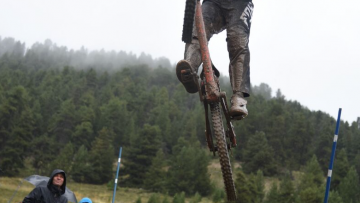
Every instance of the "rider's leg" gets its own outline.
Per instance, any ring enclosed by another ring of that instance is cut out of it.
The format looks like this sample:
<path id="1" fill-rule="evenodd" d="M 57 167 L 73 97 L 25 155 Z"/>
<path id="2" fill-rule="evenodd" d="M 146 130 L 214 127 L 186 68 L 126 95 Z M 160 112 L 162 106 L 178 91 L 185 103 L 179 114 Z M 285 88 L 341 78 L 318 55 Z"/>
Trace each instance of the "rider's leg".
<path id="1" fill-rule="evenodd" d="M 250 68 L 249 64 L 250 58 L 250 53 L 247 44 L 248 38 L 244 32 L 239 31 L 239 28 L 232 27 L 235 29 L 229 29 L 230 33 L 234 31 L 238 34 L 232 39 L 228 37 L 228 48 L 230 56 L 229 75 L 232 88 L 233 94 L 231 98 L 231 102 L 230 115 L 237 119 L 241 119 L 247 116 L 248 112 L 246 106 L 247 102 L 244 98 L 249 96 L 250 82 Z"/>
<path id="2" fill-rule="evenodd" d="M 192 42 L 185 45 L 184 60 L 179 61 L 176 68 L 176 71 L 178 78 L 186 88 L 187 92 L 191 93 L 195 93 L 198 91 L 196 81 L 198 80 L 195 78 L 197 73 L 198 69 L 202 62 L 199 41 L 197 37 L 197 33 L 196 26 L 193 26 L 193 37 Z M 202 4 L 202 11 L 207 39 L 209 41 L 213 34 L 221 32 L 223 30 L 224 22 L 221 14 L 220 13 L 220 8 L 217 4 L 210 1 L 207 1 Z"/>
<path id="3" fill-rule="evenodd" d="M 248 45 L 249 41 L 250 25 L 251 21 L 251 17 L 253 5 L 251 2 L 237 2 L 238 5 L 234 5 L 238 8 L 233 11 L 237 14 L 232 14 L 228 22 L 229 26 L 227 29 L 227 41 L 230 61 L 229 70 L 230 80 L 233 92 L 233 96 L 231 98 L 231 104 L 230 115 L 236 119 L 241 119 L 249 114 L 246 108 L 247 101 L 244 98 L 249 96 L 250 86 L 250 53 Z"/>

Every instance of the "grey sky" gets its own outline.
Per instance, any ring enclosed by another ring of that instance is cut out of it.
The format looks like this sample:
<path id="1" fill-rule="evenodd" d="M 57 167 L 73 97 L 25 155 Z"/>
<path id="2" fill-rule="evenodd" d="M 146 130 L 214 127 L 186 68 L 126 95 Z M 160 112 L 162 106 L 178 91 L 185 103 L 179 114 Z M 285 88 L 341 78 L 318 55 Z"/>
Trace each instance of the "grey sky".
<path id="1" fill-rule="evenodd" d="M 253 0 L 255 6 L 253 16 L 250 40 L 251 60 L 251 80 L 253 85 L 258 85 L 262 82 L 267 83 L 273 90 L 274 94 L 279 87 L 288 100 L 296 100 L 311 110 L 321 110 L 336 118 L 339 107 L 343 108 L 342 119 L 352 123 L 360 114 L 360 83 L 359 79 L 360 73 L 360 28 L 359 24 L 360 16 L 360 0 L 348 0 L 343 2 L 335 0 Z M 24 42 L 29 46 L 36 42 L 42 42 L 46 39 L 50 39 L 58 45 L 66 46 L 70 49 L 79 49 L 82 45 L 89 50 L 100 50 L 100 49 L 131 52 L 138 55 L 142 52 L 149 54 L 155 58 L 165 56 L 174 64 L 183 57 L 184 45 L 181 40 L 183 14 L 185 6 L 185 0 L 150 0 L 130 1 L 108 0 L 104 1 L 94 0 L 0 0 L 0 37 L 11 37 Z M 228 57 L 225 39 L 226 32 L 213 36 L 210 42 L 210 53 L 215 64 L 224 75 L 228 75 Z"/>

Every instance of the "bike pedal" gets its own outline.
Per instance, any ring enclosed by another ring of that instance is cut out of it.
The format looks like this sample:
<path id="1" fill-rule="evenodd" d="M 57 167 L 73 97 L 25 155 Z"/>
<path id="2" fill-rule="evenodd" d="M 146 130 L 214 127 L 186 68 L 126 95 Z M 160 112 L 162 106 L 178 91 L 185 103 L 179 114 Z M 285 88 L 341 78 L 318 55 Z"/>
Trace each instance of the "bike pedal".
<path id="1" fill-rule="evenodd" d="M 187 82 L 192 80 L 193 78 L 192 74 L 191 74 L 190 70 L 181 70 L 181 79 L 183 82 Z"/>

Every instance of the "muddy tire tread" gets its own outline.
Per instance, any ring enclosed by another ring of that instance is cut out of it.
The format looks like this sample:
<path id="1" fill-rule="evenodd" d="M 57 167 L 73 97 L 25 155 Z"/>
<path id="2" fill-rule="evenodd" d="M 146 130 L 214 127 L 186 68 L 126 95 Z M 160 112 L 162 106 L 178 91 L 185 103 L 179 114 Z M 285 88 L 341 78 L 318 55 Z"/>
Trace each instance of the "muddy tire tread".
<path id="1" fill-rule="evenodd" d="M 195 14 L 196 0 L 186 0 L 185 10 L 183 27 L 182 40 L 183 41 L 186 43 L 191 43 L 192 37 L 193 28 L 194 18 Z"/>
<path id="2" fill-rule="evenodd" d="M 232 175 L 232 171 L 230 161 L 229 155 L 226 143 L 225 135 L 224 130 L 219 103 L 215 103 L 210 105 L 211 113 L 212 118 L 213 130 L 217 145 L 218 151 L 218 155 L 220 160 L 222 175 L 223 173 L 223 178 L 226 192 L 228 201 L 235 201 L 236 199 L 236 193 L 235 186 Z"/>

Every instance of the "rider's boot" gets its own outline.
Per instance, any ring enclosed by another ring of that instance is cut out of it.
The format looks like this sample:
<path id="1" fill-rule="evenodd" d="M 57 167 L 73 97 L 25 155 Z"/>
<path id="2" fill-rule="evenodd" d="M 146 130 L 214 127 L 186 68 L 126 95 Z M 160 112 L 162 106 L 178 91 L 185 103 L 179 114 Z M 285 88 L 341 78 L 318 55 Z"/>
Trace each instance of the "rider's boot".
<path id="1" fill-rule="evenodd" d="M 190 93 L 194 93 L 198 92 L 198 83 L 199 83 L 197 74 L 197 70 L 201 63 L 201 59 L 200 46 L 198 41 L 195 37 L 191 43 L 186 44 L 185 48 L 184 59 L 184 60 L 179 61 L 177 65 L 176 66 L 176 73 L 179 80 L 184 86 L 187 92 Z"/>
<path id="2" fill-rule="evenodd" d="M 230 101 L 231 102 L 230 115 L 233 119 L 238 120 L 240 120 L 244 118 L 248 115 L 248 111 L 246 107 L 247 102 L 244 98 L 243 93 L 239 92 L 237 92 L 233 94 Z"/>
<path id="3" fill-rule="evenodd" d="M 190 64 L 190 62 L 186 60 L 182 60 L 178 62 L 176 66 L 176 73 L 179 80 L 184 86 L 187 92 L 190 93 L 194 93 L 198 92 L 198 78 L 197 73 L 192 67 Z"/>

